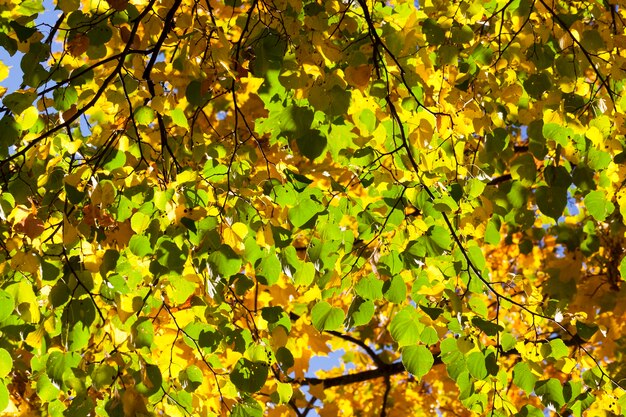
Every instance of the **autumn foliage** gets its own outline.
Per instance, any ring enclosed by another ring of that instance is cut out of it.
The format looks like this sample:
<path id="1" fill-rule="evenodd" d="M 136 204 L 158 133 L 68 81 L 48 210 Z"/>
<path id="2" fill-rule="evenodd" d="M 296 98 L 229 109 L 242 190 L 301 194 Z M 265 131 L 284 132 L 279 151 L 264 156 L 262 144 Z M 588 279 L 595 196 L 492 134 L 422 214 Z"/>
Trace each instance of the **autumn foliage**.
<path id="1" fill-rule="evenodd" d="M 0 63 L 0 77 L 22 85 L 0 90 L 0 409 L 11 415 L 81 416 L 351 416 L 614 416 L 626 412 L 626 262 L 624 255 L 626 204 L 626 5 L 619 0 L 589 1 L 563 0 L 420 1 L 316 0 L 4 0 L 0 6 L 0 47 L 19 64 Z"/>

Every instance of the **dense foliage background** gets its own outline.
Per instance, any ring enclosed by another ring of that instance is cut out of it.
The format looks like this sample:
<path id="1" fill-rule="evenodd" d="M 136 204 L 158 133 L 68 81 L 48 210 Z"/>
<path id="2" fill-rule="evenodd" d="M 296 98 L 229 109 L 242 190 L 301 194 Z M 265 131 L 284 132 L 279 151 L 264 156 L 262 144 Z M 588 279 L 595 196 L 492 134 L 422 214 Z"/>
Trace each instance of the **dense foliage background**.
<path id="1" fill-rule="evenodd" d="M 4 0 L 0 5 L 0 46 L 21 65 L 0 64 L 0 78 L 20 79 L 21 87 L 0 93 L 0 409 L 20 415 L 79 416 L 204 415 L 268 416 L 405 415 L 471 416 L 620 415 L 626 406 L 624 243 L 626 204 L 625 78 L 626 64 L 625 7 L 617 1 L 513 0 L 470 1 L 270 0 L 59 0 L 46 6 L 56 20 L 41 21 L 42 0 Z M 331 354 L 330 369 L 314 369 L 310 359 Z"/>

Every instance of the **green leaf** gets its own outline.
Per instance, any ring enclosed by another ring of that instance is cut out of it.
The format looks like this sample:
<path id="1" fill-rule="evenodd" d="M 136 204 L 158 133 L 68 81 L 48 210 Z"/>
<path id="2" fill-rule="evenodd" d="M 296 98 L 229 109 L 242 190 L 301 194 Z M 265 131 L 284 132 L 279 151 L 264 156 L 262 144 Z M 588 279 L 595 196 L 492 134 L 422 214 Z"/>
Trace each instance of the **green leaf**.
<path id="1" fill-rule="evenodd" d="M 562 214 L 567 204 L 567 189 L 560 187 L 551 187 L 541 186 L 535 190 L 535 201 L 540 211 L 545 215 L 552 218 L 557 221 Z"/>
<path id="2" fill-rule="evenodd" d="M 171 272 L 181 273 L 184 265 L 187 259 L 188 254 L 184 251 L 174 242 L 167 236 L 163 236 L 157 241 L 155 254 L 158 263 L 169 270 Z"/>
<path id="3" fill-rule="evenodd" d="M 548 123 L 543 125 L 542 129 L 542 133 L 546 140 L 554 140 L 558 144 L 562 146 L 567 146 L 569 138 L 574 132 L 569 128 L 564 127 L 558 124 L 552 123 Z"/>
<path id="4" fill-rule="evenodd" d="M 112 366 L 105 364 L 95 367 L 91 374 L 91 378 L 94 385 L 96 389 L 100 389 L 111 386 L 114 382 L 117 377 L 118 373 L 117 369 Z"/>
<path id="5" fill-rule="evenodd" d="M 169 278 L 170 284 L 167 288 L 166 291 L 171 302 L 175 305 L 180 305 L 185 303 L 196 291 L 198 287 L 197 283 L 179 275 L 171 274 Z"/>
<path id="6" fill-rule="evenodd" d="M 429 238 L 440 248 L 444 250 L 449 250 L 452 240 L 450 233 L 446 228 L 436 225 L 429 228 L 428 233 Z"/>
<path id="7" fill-rule="evenodd" d="M 438 317 L 444 312 L 442 308 L 436 307 L 431 307 L 427 306 L 419 305 L 420 309 L 424 311 L 432 320 L 437 320 Z"/>
<path id="8" fill-rule="evenodd" d="M 605 42 L 602 36 L 598 31 L 594 29 L 595 30 L 585 30 L 582 34 L 580 41 L 582 47 L 589 51 L 593 53 L 603 50 L 605 50 L 606 46 Z"/>
<path id="9" fill-rule="evenodd" d="M 518 362 L 515 366 L 513 370 L 513 383 L 530 395 L 533 392 L 537 379 L 532 373 L 530 369 L 528 364 L 523 362 Z"/>
<path id="10" fill-rule="evenodd" d="M 0 411 L 4 410 L 8 407 L 9 403 L 9 392 L 6 386 L 6 384 L 4 380 L 0 380 Z"/>
<path id="11" fill-rule="evenodd" d="M 407 346 L 402 349 L 402 363 L 407 371 L 415 376 L 419 379 L 428 373 L 434 364 L 434 358 L 429 349 L 421 345 L 416 346 Z"/>
<path id="12" fill-rule="evenodd" d="M 19 313 L 21 319 L 28 323 L 38 323 L 41 316 L 39 309 L 39 304 L 31 283 L 25 277 L 17 283 L 6 286 L 5 291 L 12 296 L 13 301 Z"/>
<path id="13" fill-rule="evenodd" d="M 118 150 L 113 150 L 109 157 L 108 155 L 103 166 L 104 170 L 112 171 L 119 168 L 124 166 L 126 162 L 126 153 Z M 126 218 L 130 217 L 129 214 Z M 118 212 L 119 214 L 119 209 Z"/>
<path id="14" fill-rule="evenodd" d="M 78 94 L 75 88 L 70 86 L 70 87 L 54 89 L 53 93 L 54 107 L 59 111 L 66 111 L 70 109 L 72 105 L 76 104 L 78 100 Z"/>
<path id="15" fill-rule="evenodd" d="M 263 417 L 263 409 L 257 401 L 252 398 L 245 398 L 240 402 L 236 403 L 231 412 L 231 417 Z"/>
<path id="16" fill-rule="evenodd" d="M 142 317 L 135 322 L 132 327 L 132 341 L 135 348 L 140 348 L 145 347 L 149 348 L 152 346 L 154 339 L 154 327 L 152 322 L 149 318 Z"/>
<path id="17" fill-rule="evenodd" d="M 369 323 L 374 315 L 375 311 L 375 306 L 373 302 L 369 300 L 365 300 L 357 296 L 352 303 L 348 311 L 346 325 L 347 328 L 361 326 Z"/>
<path id="18" fill-rule="evenodd" d="M 562 187 L 566 188 L 570 186 L 572 182 L 572 179 L 568 171 L 565 167 L 561 165 L 557 166 L 550 165 L 544 168 L 543 175 L 546 182 L 550 187 Z"/>
<path id="19" fill-rule="evenodd" d="M 183 111 L 184 110 L 178 109 L 180 108 L 175 108 L 170 111 L 170 115 L 174 124 L 175 124 L 188 130 L 189 130 L 189 126 L 188 121 Z"/>
<path id="20" fill-rule="evenodd" d="M 57 351 L 53 351 L 48 357 L 46 363 L 46 372 L 52 382 L 59 386 L 64 383 L 64 375 L 67 371 L 72 372 L 73 369 L 77 369 L 82 359 L 78 354 L 73 352 L 67 353 Z"/>
<path id="21" fill-rule="evenodd" d="M 10 20 L 9 24 L 14 31 L 18 38 L 20 42 L 24 42 L 28 40 L 31 36 L 37 32 L 37 29 L 32 27 L 26 27 L 14 20 Z"/>
<path id="22" fill-rule="evenodd" d="M 551 350 L 550 356 L 556 359 L 560 359 L 560 358 L 569 356 L 569 349 L 561 339 L 555 339 L 549 342 Z"/>
<path id="23" fill-rule="evenodd" d="M 497 226 L 495 221 L 492 218 L 487 224 L 485 232 L 485 242 L 492 245 L 496 245 L 500 243 L 501 238 L 498 226 Z"/>
<path id="24" fill-rule="evenodd" d="M 242 357 L 236 364 L 233 370 L 230 374 L 230 379 L 238 390 L 245 392 L 252 393 L 259 391 L 264 385 L 269 373 L 269 367 L 267 364 L 259 362 L 253 362 Z"/>
<path id="25" fill-rule="evenodd" d="M 485 320 L 480 317 L 472 317 L 472 324 L 484 332 L 489 336 L 494 336 L 501 331 L 505 329 L 498 324 L 494 322 Z"/>
<path id="26" fill-rule="evenodd" d="M 598 221 L 604 221 L 608 215 L 614 211 L 614 206 L 611 201 L 607 200 L 604 192 L 598 190 L 594 191 L 590 191 L 585 197 L 584 200 L 585 206 L 590 214 Z"/>
<path id="27" fill-rule="evenodd" d="M 292 225 L 297 228 L 300 228 L 313 219 L 320 213 L 324 211 L 324 207 L 319 203 L 310 198 L 304 198 L 292 209 L 288 213 L 288 217 Z"/>
<path id="28" fill-rule="evenodd" d="M 140 234 L 144 232 L 148 227 L 151 221 L 152 220 L 150 216 L 140 211 L 138 211 L 132 215 L 131 220 L 131 228 L 135 233 Z"/>
<path id="29" fill-rule="evenodd" d="M 466 24 L 462 26 L 456 26 L 451 29 L 451 38 L 452 42 L 461 44 L 465 43 L 469 43 L 474 37 L 474 33 L 472 28 Z"/>
<path id="30" fill-rule="evenodd" d="M 384 296 L 389 302 L 396 304 L 400 304 L 406 302 L 407 290 L 406 285 L 403 279 L 400 275 L 395 275 L 392 279 L 385 282 L 383 286 Z"/>
<path id="31" fill-rule="evenodd" d="M 527 153 L 518 157 L 512 162 L 511 171 L 511 175 L 513 179 L 518 181 L 524 186 L 531 186 L 536 181 L 537 170 L 533 156 Z"/>
<path id="32" fill-rule="evenodd" d="M 588 155 L 587 162 L 590 169 L 597 170 L 602 170 L 607 168 L 612 161 L 612 157 L 610 153 L 593 147 L 588 150 Z"/>
<path id="33" fill-rule="evenodd" d="M 186 98 L 189 103 L 193 106 L 204 106 L 211 97 L 211 93 L 208 91 L 203 94 L 202 91 L 202 83 L 197 80 L 192 80 L 187 86 L 185 93 Z"/>
<path id="34" fill-rule="evenodd" d="M 227 245 L 222 245 L 218 250 L 213 252 L 209 257 L 209 261 L 215 268 L 214 272 L 218 274 L 223 278 L 229 278 L 239 272 L 241 269 L 242 262 L 238 255 Z"/>
<path id="35" fill-rule="evenodd" d="M 52 401 L 58 398 L 60 391 L 58 387 L 54 385 L 50 379 L 47 374 L 42 374 L 37 381 L 36 388 L 38 396 L 41 400 L 48 402 L 48 401 Z"/>
<path id="36" fill-rule="evenodd" d="M 6 95 L 2 99 L 2 103 L 12 111 L 16 115 L 22 114 L 27 108 L 31 107 L 36 98 L 36 94 L 32 92 L 27 92 L 20 91 Z"/>
<path id="37" fill-rule="evenodd" d="M 485 45 L 481 43 L 472 52 L 470 56 L 471 60 L 481 65 L 489 65 L 491 62 L 493 54 L 493 51 L 489 45 Z"/>
<path id="38" fill-rule="evenodd" d="M 543 411 L 531 405 L 524 405 L 520 410 L 520 412 L 515 416 L 526 417 L 545 417 L 545 415 Z"/>
<path id="39" fill-rule="evenodd" d="M 565 404 L 565 400 L 563 393 L 563 386 L 560 381 L 554 378 L 550 378 L 549 380 L 538 381 L 535 386 L 535 392 L 541 399 L 543 404 L 547 406 L 553 406 L 557 409 L 559 409 Z"/>
<path id="40" fill-rule="evenodd" d="M 286 404 L 290 401 L 293 395 L 293 388 L 291 384 L 289 383 L 277 382 L 277 385 L 276 392 L 278 395 L 278 403 Z"/>
<path id="41" fill-rule="evenodd" d="M 276 351 L 275 355 L 278 363 L 283 370 L 283 371 L 287 371 L 294 366 L 295 361 L 293 355 L 290 350 L 285 347 L 279 347 Z"/>
<path id="42" fill-rule="evenodd" d="M 3 378 L 7 376 L 10 372 L 13 366 L 13 361 L 11 356 L 8 351 L 3 348 L 0 348 L 0 378 Z"/>
<path id="43" fill-rule="evenodd" d="M 517 342 L 517 339 L 512 335 L 508 332 L 503 332 L 500 337 L 500 341 L 501 347 L 504 352 L 506 352 L 514 348 Z"/>
<path id="44" fill-rule="evenodd" d="M 316 274 L 315 267 L 312 262 L 302 262 L 299 266 L 296 272 L 293 277 L 294 284 L 298 286 L 309 286 L 314 281 Z"/>
<path id="45" fill-rule="evenodd" d="M 88 37 L 90 42 L 90 45 L 94 45 L 98 46 L 103 45 L 109 41 L 112 37 L 112 31 L 107 24 L 103 22 L 97 25 L 87 32 Z"/>
<path id="46" fill-rule="evenodd" d="M 589 324 L 578 320 L 576 322 L 577 335 L 581 337 L 584 340 L 589 340 L 599 329 L 598 325 L 594 323 Z M 620 269 L 620 273 L 623 280 L 626 279 L 626 257 L 622 259 Z"/>
<path id="47" fill-rule="evenodd" d="M 202 383 L 203 379 L 203 375 L 202 371 L 198 366 L 194 365 L 189 365 L 184 369 L 180 372 L 178 378 L 182 386 L 186 391 L 191 392 L 195 391 Z"/>
<path id="48" fill-rule="evenodd" d="M 424 325 L 419 321 L 420 317 L 416 309 L 411 306 L 407 306 L 398 312 L 392 319 L 389 328 L 392 338 L 397 342 L 400 347 L 416 344 L 420 339 L 421 332 L 423 331 Z"/>
<path id="49" fill-rule="evenodd" d="M 439 340 L 439 337 L 436 330 L 431 326 L 426 326 L 422 332 L 421 333 L 420 338 L 421 342 L 428 346 L 436 344 Z"/>
<path id="50" fill-rule="evenodd" d="M 384 282 L 380 280 L 373 274 L 369 274 L 357 282 L 354 287 L 355 292 L 361 297 L 366 300 L 380 300 L 383 296 L 383 290 Z"/>
<path id="51" fill-rule="evenodd" d="M 467 356 L 466 361 L 467 368 L 471 375 L 476 379 L 481 380 L 485 378 L 488 374 L 487 368 L 486 366 L 485 357 L 482 352 L 472 352 Z"/>
<path id="52" fill-rule="evenodd" d="M 256 273 L 257 279 L 260 279 L 261 283 L 265 285 L 273 285 L 278 281 L 280 274 L 282 270 L 282 266 L 278 258 L 274 253 L 270 253 L 261 260 L 256 268 Z"/>
<path id="53" fill-rule="evenodd" d="M 155 120 L 155 113 L 153 109 L 147 106 L 141 106 L 136 108 L 134 112 L 134 119 L 137 124 L 142 125 L 147 125 L 151 123 Z"/>
<path id="54" fill-rule="evenodd" d="M 524 88 L 533 99 L 540 100 L 545 92 L 549 91 L 552 86 L 552 82 L 550 76 L 545 71 L 540 73 L 531 75 L 525 80 L 523 84 Z"/>
<path id="55" fill-rule="evenodd" d="M 78 322 L 73 325 L 68 331 L 69 349 L 75 351 L 79 351 L 87 346 L 92 335 L 89 327 L 82 322 Z"/>
<path id="56" fill-rule="evenodd" d="M 422 25 L 422 29 L 427 41 L 431 45 L 439 45 L 443 43 L 446 34 L 446 30 L 437 24 L 436 20 L 432 19 L 425 19 Z"/>
<path id="57" fill-rule="evenodd" d="M 141 235 L 133 235 L 129 242 L 129 248 L 131 252 L 135 255 L 139 257 L 144 257 L 154 252 L 151 246 L 150 241 L 147 236 Z"/>
<path id="58" fill-rule="evenodd" d="M 312 322 L 315 328 L 320 331 L 329 330 L 336 330 L 341 327 L 345 317 L 344 311 L 341 308 L 333 307 L 326 301 L 320 301 L 315 305 L 311 311 Z"/>
<path id="59" fill-rule="evenodd" d="M 163 377 L 158 366 L 151 364 L 145 364 L 142 368 L 135 373 L 135 378 L 137 381 L 135 387 L 139 393 L 145 396 L 149 396 L 161 390 L 163 382 Z"/>
<path id="60" fill-rule="evenodd" d="M 480 271 L 484 270 L 486 263 L 482 250 L 479 246 L 471 246 L 467 248 L 467 253 L 470 260 L 475 267 Z"/>
<path id="61" fill-rule="evenodd" d="M 9 293 L 2 289 L 0 289 L 0 322 L 1 322 L 8 318 L 14 312 L 15 306 L 13 297 Z"/>

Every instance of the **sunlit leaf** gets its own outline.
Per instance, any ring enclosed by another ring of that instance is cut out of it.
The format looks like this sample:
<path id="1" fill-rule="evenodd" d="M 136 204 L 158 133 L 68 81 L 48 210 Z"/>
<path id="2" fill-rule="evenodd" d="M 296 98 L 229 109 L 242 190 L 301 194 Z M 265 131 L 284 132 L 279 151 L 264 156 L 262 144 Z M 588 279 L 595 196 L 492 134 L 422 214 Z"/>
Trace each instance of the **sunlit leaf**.
<path id="1" fill-rule="evenodd" d="M 316 329 L 321 330 L 335 330 L 339 328 L 343 322 L 345 317 L 344 311 L 340 308 L 331 306 L 327 301 L 320 301 L 315 305 L 311 311 L 311 316 L 312 322 Z"/>
<path id="2" fill-rule="evenodd" d="M 417 346 L 407 346 L 402 349 L 402 362 L 407 370 L 409 372 L 419 378 L 421 378 L 429 372 L 433 365 L 434 359 L 431 352 L 425 346 L 419 345 Z"/>

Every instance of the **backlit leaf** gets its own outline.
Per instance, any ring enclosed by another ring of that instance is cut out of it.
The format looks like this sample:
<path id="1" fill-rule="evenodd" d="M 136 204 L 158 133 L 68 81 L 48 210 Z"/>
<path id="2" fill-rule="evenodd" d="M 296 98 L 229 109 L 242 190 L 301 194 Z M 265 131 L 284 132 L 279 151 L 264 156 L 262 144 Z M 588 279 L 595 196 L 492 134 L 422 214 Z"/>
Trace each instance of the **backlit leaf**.
<path id="1" fill-rule="evenodd" d="M 425 347 L 421 345 L 416 346 L 407 346 L 402 349 L 402 362 L 409 373 L 415 375 L 419 380 L 428 373 L 434 364 L 434 359 L 431 352 Z"/>
<path id="2" fill-rule="evenodd" d="M 345 317 L 344 311 L 340 308 L 331 306 L 327 301 L 320 301 L 315 305 L 311 311 L 311 317 L 314 327 L 320 331 L 325 330 L 335 330 L 339 328 L 343 322 Z"/>

